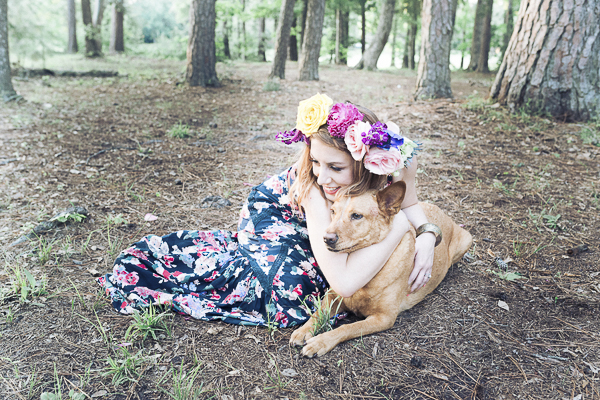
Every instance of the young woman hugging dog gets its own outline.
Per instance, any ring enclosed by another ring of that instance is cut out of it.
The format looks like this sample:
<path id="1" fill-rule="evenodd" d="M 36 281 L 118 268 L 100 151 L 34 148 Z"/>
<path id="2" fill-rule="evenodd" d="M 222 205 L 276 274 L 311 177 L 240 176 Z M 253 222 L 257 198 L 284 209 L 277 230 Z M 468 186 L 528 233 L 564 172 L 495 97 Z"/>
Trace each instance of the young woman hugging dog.
<path id="1" fill-rule="evenodd" d="M 318 94 L 299 103 L 296 129 L 279 133 L 276 138 L 285 143 L 304 142 L 305 146 L 295 164 L 280 174 L 272 177 L 252 189 L 242 209 L 237 232 L 184 230 L 161 236 L 149 235 L 123 251 L 114 263 L 113 272 L 98 279 L 116 310 L 127 315 L 151 305 L 166 305 L 181 313 L 203 320 L 218 320 L 241 325 L 275 325 L 282 328 L 302 324 L 308 320 L 312 299 L 322 296 L 329 287 L 343 297 L 349 297 L 366 284 L 380 271 L 412 223 L 417 230 L 414 266 L 408 282 L 412 292 L 427 284 L 432 272 L 434 248 L 441 238 L 439 228 L 429 223 L 417 199 L 415 185 L 417 144 L 401 135 L 398 126 L 392 122 L 382 123 L 370 110 L 348 103 L 334 103 L 327 95 Z M 382 242 L 351 253 L 342 253 L 329 251 L 323 239 L 331 218 L 331 205 L 335 199 L 345 195 L 357 196 L 371 189 L 381 189 L 397 181 L 406 183 L 406 193 L 399 212 L 394 218 L 392 230 Z"/>

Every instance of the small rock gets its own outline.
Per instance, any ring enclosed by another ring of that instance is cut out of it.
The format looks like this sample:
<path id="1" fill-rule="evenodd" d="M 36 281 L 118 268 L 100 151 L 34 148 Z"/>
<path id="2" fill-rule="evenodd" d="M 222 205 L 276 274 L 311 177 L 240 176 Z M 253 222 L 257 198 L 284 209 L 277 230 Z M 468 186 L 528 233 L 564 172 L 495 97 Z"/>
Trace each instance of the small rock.
<path id="1" fill-rule="evenodd" d="M 201 208 L 206 208 L 211 207 L 220 209 L 226 207 L 231 206 L 232 203 L 228 200 L 219 196 L 207 196 L 202 200 L 201 204 Z"/>
<path id="2" fill-rule="evenodd" d="M 214 326 L 216 327 L 212 327 L 207 330 L 207 334 L 214 335 L 216 335 L 220 333 L 224 328 L 222 327 Z"/>
<path id="3" fill-rule="evenodd" d="M 183 183 L 181 179 L 177 178 L 176 180 L 175 178 L 174 184 L 177 185 L 182 185 Z"/>
<path id="4" fill-rule="evenodd" d="M 95 398 L 107 395 L 109 393 L 105 390 L 99 390 L 91 395 L 92 398 Z"/>
<path id="5" fill-rule="evenodd" d="M 215 122 L 210 122 L 209 124 L 209 128 L 216 129 L 218 126 L 219 125 Z"/>
<path id="6" fill-rule="evenodd" d="M 101 276 L 101 273 L 95 269 L 91 268 L 87 270 L 93 277 L 97 277 Z"/>
<path id="7" fill-rule="evenodd" d="M 72 260 L 73 264 L 78 265 L 82 265 L 83 263 L 82 261 L 76 260 L 74 259 Z"/>
<path id="8" fill-rule="evenodd" d="M 226 150 L 224 148 L 220 147 L 218 149 L 217 147 L 217 152 L 220 153 L 224 153 Z"/>
<path id="9" fill-rule="evenodd" d="M 413 356 L 411 359 L 410 363 L 412 367 L 418 368 L 422 368 L 423 366 L 423 361 L 421 357 L 419 356 Z"/>
<path id="10" fill-rule="evenodd" d="M 293 369 L 289 368 L 281 371 L 281 375 L 288 377 L 294 377 L 298 375 L 298 373 Z"/>

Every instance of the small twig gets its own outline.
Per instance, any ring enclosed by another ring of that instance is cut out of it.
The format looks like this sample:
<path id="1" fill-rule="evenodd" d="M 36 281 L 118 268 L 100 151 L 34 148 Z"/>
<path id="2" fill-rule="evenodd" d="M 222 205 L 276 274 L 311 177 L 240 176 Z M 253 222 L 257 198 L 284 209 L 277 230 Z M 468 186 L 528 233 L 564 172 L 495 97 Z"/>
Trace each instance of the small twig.
<path id="1" fill-rule="evenodd" d="M 433 399 L 437 400 L 437 398 L 431 396 L 425 393 L 413 388 L 413 390 L 431 399 Z"/>
<path id="2" fill-rule="evenodd" d="M 527 384 L 528 382 L 527 376 L 522 368 L 515 359 L 511 356 L 507 357 L 514 363 L 523 375 L 525 379 L 525 383 Z"/>
<path id="3" fill-rule="evenodd" d="M 595 335 L 578 327 L 571 324 L 557 317 L 552 317 L 576 329 L 584 333 L 589 335 L 594 338 L 595 338 Z"/>
<path id="4" fill-rule="evenodd" d="M 467 371 L 463 369 L 461 365 L 452 358 L 449 353 L 446 352 L 446 356 L 458 366 L 469 378 L 475 382 L 477 382 Z"/>
<path id="5" fill-rule="evenodd" d="M 82 390 L 77 386 L 71 382 L 68 378 L 64 377 L 63 377 L 69 384 L 73 386 L 73 388 L 79 391 L 86 397 L 91 400 L 91 397 L 88 395 Z"/>

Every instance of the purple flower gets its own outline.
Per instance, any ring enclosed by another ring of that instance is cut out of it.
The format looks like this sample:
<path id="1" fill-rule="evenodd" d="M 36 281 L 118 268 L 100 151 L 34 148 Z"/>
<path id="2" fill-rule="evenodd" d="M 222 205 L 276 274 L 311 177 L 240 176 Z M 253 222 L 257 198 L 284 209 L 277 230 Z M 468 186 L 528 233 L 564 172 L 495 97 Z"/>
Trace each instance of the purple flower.
<path id="1" fill-rule="evenodd" d="M 304 141 L 308 145 L 308 139 L 300 130 L 296 129 L 292 129 L 291 131 L 286 131 L 280 132 L 276 135 L 275 140 L 279 141 L 288 145 L 297 142 Z"/>
<path id="2" fill-rule="evenodd" d="M 387 126 L 380 122 L 376 122 L 365 136 L 362 140 L 364 143 L 370 146 L 375 146 L 383 148 L 389 148 L 389 141 L 390 137 L 387 130 Z"/>
<path id="3" fill-rule="evenodd" d="M 358 121 L 362 121 L 363 116 L 354 105 L 347 103 L 335 103 L 332 107 L 327 120 L 328 130 L 331 136 L 340 138 L 344 138 L 347 130 L 351 125 Z"/>

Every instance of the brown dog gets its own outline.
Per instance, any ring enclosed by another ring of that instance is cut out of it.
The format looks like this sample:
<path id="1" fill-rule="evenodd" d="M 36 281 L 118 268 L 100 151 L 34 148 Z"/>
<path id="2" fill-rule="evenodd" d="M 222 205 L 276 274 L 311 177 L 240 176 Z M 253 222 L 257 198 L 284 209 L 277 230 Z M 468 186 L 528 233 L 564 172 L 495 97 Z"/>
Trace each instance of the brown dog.
<path id="1" fill-rule="evenodd" d="M 399 313 L 412 307 L 438 286 L 452 264 L 458 262 L 471 246 L 472 240 L 470 233 L 458 226 L 436 206 L 428 203 L 420 203 L 429 221 L 439 226 L 443 233 L 442 240 L 435 250 L 432 276 L 427 284 L 416 292 L 410 294 L 408 279 L 413 269 L 415 249 L 415 232 L 413 228 L 407 232 L 387 262 L 374 278 L 350 297 L 341 299 L 341 304 L 338 311 L 349 311 L 367 319 L 344 325 L 316 336 L 310 343 L 305 345 L 301 353 L 306 356 L 323 355 L 330 351 L 338 344 L 353 338 L 389 329 L 393 326 Z M 384 239 L 391 229 L 393 217 L 399 212 L 406 189 L 404 182 L 398 182 L 381 191 L 371 191 L 361 196 L 340 199 L 332 205 L 332 221 L 327 230 L 324 239 L 330 251 L 349 253 L 379 242 Z M 311 336 L 315 320 L 314 313 L 312 318 L 300 328 L 293 332 L 290 341 L 291 345 L 302 346 Z M 324 309 L 339 296 L 331 291 L 321 303 Z M 334 313 L 338 306 L 337 300 L 331 309 Z"/>

